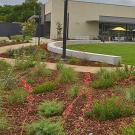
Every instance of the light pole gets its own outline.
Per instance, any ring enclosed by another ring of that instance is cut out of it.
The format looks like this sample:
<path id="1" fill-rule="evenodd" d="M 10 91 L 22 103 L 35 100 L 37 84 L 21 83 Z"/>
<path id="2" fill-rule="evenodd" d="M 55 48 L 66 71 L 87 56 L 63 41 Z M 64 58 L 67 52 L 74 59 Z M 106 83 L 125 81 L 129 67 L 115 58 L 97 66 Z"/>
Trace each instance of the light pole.
<path id="1" fill-rule="evenodd" d="M 64 21 L 63 34 L 63 52 L 62 59 L 65 60 L 66 60 L 66 51 L 67 37 L 67 26 L 68 22 L 67 24 L 68 18 L 67 19 L 68 15 L 68 0 L 64 0 Z"/>

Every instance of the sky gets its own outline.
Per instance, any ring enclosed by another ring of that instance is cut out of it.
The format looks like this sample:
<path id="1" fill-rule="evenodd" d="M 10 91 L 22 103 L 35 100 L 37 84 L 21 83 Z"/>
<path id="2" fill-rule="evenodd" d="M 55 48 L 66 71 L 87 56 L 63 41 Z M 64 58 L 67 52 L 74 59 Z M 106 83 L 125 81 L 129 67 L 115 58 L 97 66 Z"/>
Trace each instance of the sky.
<path id="1" fill-rule="evenodd" d="M 101 3 L 109 3 L 116 4 L 125 5 L 129 5 L 133 6 L 134 5 L 135 7 L 135 0 L 81 0 L 84 1 L 98 2 Z M 9 4 L 7 5 L 11 4 L 10 5 L 20 4 L 26 0 L 0 0 L 0 5 L 2 5 Z M 38 0 L 44 3 L 46 0 Z"/>

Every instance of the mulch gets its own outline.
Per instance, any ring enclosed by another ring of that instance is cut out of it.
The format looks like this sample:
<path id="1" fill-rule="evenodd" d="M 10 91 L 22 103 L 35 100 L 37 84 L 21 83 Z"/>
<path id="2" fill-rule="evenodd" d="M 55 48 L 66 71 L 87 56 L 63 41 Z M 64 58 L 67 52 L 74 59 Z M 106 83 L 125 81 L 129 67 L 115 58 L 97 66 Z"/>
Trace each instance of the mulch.
<path id="1" fill-rule="evenodd" d="M 82 95 L 79 98 L 75 103 L 72 112 L 66 119 L 62 116 L 54 117 L 54 119 L 61 119 L 65 122 L 64 125 L 65 130 L 67 133 L 67 135 L 87 135 L 91 133 L 93 133 L 93 135 L 111 135 L 115 133 L 116 135 L 120 134 L 120 127 L 124 124 L 130 124 L 133 120 L 133 116 L 124 118 L 120 118 L 115 120 L 103 121 L 98 121 L 91 119 L 90 119 L 83 115 L 83 110 L 86 103 L 86 97 Z M 67 90 L 73 85 L 69 84 L 59 84 L 59 86 L 51 92 L 49 92 L 41 94 L 33 95 L 34 99 L 31 112 L 29 113 L 27 118 L 26 123 L 30 123 L 36 120 L 40 120 L 40 116 L 37 113 L 37 107 L 42 101 L 47 100 L 51 100 L 55 99 L 64 102 L 65 108 L 73 101 L 68 97 Z M 5 98 L 5 102 L 3 108 L 3 109 L 7 116 L 11 124 L 11 128 L 7 131 L 2 133 L 0 131 L 0 135 L 20 135 L 22 124 L 27 114 L 27 102 L 22 105 L 9 105 Z M 116 95 L 118 94 L 113 91 L 113 87 L 108 89 L 100 90 L 94 90 L 93 94 L 93 98 L 96 99 L 100 100 L 101 99 L 105 96 L 109 96 L 110 98 L 112 95 Z M 49 80 L 53 81 L 58 75 L 58 71 L 52 71 L 52 74 L 47 76 L 47 77 L 34 80 L 37 82 L 31 85 L 33 88 L 38 85 L 41 84 L 47 80 Z M 135 81 L 129 79 L 125 79 L 117 83 L 123 86 L 129 86 L 130 84 L 134 84 L 135 86 Z M 79 80 L 78 84 L 83 83 L 84 73 L 80 73 L 79 76 Z M 93 76 L 93 74 L 90 75 Z"/>

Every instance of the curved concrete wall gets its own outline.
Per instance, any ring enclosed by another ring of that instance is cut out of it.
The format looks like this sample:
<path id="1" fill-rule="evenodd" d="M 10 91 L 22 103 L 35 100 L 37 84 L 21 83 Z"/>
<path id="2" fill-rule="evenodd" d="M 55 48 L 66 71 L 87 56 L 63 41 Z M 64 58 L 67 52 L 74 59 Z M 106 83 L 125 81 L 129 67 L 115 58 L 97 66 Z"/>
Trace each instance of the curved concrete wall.
<path id="1" fill-rule="evenodd" d="M 102 62 L 114 65 L 118 65 L 121 61 L 121 57 L 119 56 L 106 55 L 93 53 L 84 52 L 80 51 L 76 51 L 68 49 L 67 50 L 67 56 L 77 57 L 75 58 L 83 59 L 91 61 Z M 48 50 L 55 53 L 62 54 L 62 41 L 58 41 L 54 42 L 48 43 Z M 88 43 L 98 42 L 99 44 L 99 41 L 93 41 L 85 40 L 87 41 L 81 40 L 69 40 L 71 41 L 67 41 L 67 45 L 72 44 L 72 45 L 81 44 L 90 44 Z"/>

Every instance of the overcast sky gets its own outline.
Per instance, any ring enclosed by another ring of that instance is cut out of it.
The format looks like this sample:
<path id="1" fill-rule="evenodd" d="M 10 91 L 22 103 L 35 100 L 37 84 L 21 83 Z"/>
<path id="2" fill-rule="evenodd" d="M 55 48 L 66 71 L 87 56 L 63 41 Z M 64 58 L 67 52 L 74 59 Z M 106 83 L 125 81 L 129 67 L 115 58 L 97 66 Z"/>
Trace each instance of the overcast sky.
<path id="1" fill-rule="evenodd" d="M 90 1 L 95 2 L 106 3 L 110 3 L 124 5 L 132 5 L 130 6 L 134 5 L 135 7 L 135 0 L 81 0 L 84 1 Z M 16 4 L 20 4 L 26 0 L 0 0 L 0 5 L 10 4 L 15 5 Z M 45 2 L 47 0 L 40 0 L 41 2 Z"/>

